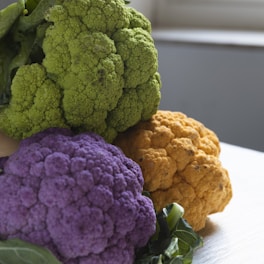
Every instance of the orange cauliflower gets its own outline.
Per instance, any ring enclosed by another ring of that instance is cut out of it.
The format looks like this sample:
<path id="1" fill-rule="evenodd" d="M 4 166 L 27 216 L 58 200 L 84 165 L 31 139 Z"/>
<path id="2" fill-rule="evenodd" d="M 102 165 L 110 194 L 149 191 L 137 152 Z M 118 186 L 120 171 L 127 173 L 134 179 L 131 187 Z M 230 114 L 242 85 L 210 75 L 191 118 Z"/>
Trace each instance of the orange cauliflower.
<path id="1" fill-rule="evenodd" d="M 121 148 L 126 155 L 138 163 L 141 167 L 145 182 L 144 189 L 150 193 L 152 199 L 156 210 L 159 211 L 168 204 L 176 202 L 182 205 L 185 210 L 185 217 L 194 230 L 198 231 L 204 227 L 208 215 L 214 213 L 222 211 L 229 202 L 232 196 L 232 188 L 228 172 L 222 165 L 219 159 L 220 149 L 219 139 L 215 133 L 196 120 L 191 118 L 180 112 L 162 111 L 160 110 L 148 121 L 141 122 L 118 136 L 114 143 Z"/>

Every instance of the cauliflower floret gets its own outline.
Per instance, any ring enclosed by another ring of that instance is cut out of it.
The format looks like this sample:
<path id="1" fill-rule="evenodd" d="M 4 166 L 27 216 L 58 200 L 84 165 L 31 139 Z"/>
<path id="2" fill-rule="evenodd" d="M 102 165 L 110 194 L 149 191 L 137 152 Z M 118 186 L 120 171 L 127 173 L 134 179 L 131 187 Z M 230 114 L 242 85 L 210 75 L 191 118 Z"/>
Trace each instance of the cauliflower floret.
<path id="1" fill-rule="evenodd" d="M 15 42 L 14 46 L 24 47 L 25 51 L 21 49 L 18 55 L 12 55 L 14 59 L 22 57 L 27 59 L 17 66 L 9 75 L 10 83 L 3 83 L 10 95 L 10 102 L 5 103 L 0 109 L 0 129 L 10 136 L 17 139 L 25 138 L 50 127 L 68 127 L 78 132 L 87 131 L 92 131 L 104 137 L 108 142 L 112 142 L 117 134 L 136 124 L 139 120 L 146 120 L 157 111 L 160 100 L 160 91 L 161 83 L 158 68 L 158 55 L 151 34 L 151 25 L 149 20 L 136 10 L 127 6 L 123 0 L 66 0 L 62 1 L 58 0 L 44 11 L 39 13 L 41 24 L 34 26 L 35 31 L 31 29 L 33 36 L 24 36 L 23 27 L 20 22 L 24 20 L 20 18 L 14 26 L 14 32 L 17 28 L 22 42 L 18 43 L 11 31 L 8 41 Z M 46 92 L 48 86 L 50 86 L 48 99 Z M 6 46 L 3 54 L 10 51 Z M 0 99 L 3 92 L 0 87 Z M 38 6 L 34 11 L 38 14 Z M 34 100 L 36 92 L 38 100 Z M 47 15 L 42 20 L 43 13 Z M 25 18 L 30 18 L 30 14 Z"/>
<path id="2" fill-rule="evenodd" d="M 107 263 L 133 263 L 136 249 L 144 246 L 155 231 L 156 225 L 156 217 L 152 201 L 147 197 L 142 195 L 143 185 L 143 177 L 139 166 L 135 162 L 128 158 L 116 147 L 105 142 L 99 135 L 89 133 L 74 135 L 68 129 L 55 129 L 51 128 L 26 139 L 21 142 L 18 150 L 8 158 L 0 158 L 0 176 L 0 239 L 17 237 L 23 240 L 49 248 L 64 264 Z"/>
<path id="3" fill-rule="evenodd" d="M 185 210 L 185 217 L 195 230 L 201 230 L 205 225 L 206 219 L 209 214 L 222 211 L 231 199 L 232 195 L 232 191 L 231 184 L 227 170 L 223 168 L 219 159 L 220 148 L 219 141 L 215 133 L 196 120 L 188 117 L 182 113 L 178 112 L 164 111 L 160 110 L 148 121 L 143 121 L 132 128 L 119 135 L 113 143 L 119 146 L 127 156 L 131 158 L 139 164 L 142 170 L 145 182 L 144 189 L 150 192 L 156 210 L 159 211 L 169 203 L 176 202 L 182 205 Z"/>
<path id="4" fill-rule="evenodd" d="M 44 67 L 38 64 L 33 64 L 29 65 L 25 65 L 20 67 L 13 80 L 12 89 L 13 90 L 12 99 L 8 107 L 1 112 L 0 113 L 1 126 L 4 130 L 8 130 L 13 135 L 21 135 L 17 138 L 26 137 L 50 127 L 68 127 L 63 116 L 63 112 L 60 106 L 60 103 L 62 99 L 61 89 L 58 85 L 48 78 Z M 34 75 L 34 81 L 32 78 Z"/>

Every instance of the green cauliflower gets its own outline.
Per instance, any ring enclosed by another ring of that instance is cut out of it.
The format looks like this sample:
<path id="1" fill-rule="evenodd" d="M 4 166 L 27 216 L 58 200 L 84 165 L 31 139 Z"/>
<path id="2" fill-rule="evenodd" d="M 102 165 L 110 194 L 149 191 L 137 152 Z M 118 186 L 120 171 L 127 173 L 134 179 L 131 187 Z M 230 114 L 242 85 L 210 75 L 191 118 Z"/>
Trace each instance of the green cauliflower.
<path id="1" fill-rule="evenodd" d="M 148 120 L 157 110 L 159 105 L 161 81 L 159 76 L 157 51 L 151 35 L 151 25 L 148 19 L 136 10 L 128 6 L 124 0 L 31 0 L 25 1 L 19 0 L 16 5 L 20 6 L 24 2 L 24 8 L 19 14 L 18 7 L 14 8 L 18 14 L 15 22 L 1 21 L 0 15 L 0 25 L 6 24 L 5 34 L 0 37 L 0 67 L 5 70 L 0 72 L 0 130 L 16 139 L 22 139 L 50 127 L 65 127 L 77 132 L 92 131 L 104 137 L 108 142 L 112 142 L 118 133 L 124 131 L 141 120 Z"/>

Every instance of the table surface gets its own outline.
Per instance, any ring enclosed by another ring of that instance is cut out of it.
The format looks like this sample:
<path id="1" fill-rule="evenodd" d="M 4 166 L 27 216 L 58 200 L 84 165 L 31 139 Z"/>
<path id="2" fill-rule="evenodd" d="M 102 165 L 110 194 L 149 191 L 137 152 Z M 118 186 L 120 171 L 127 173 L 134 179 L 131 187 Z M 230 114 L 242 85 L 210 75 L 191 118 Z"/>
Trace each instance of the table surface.
<path id="1" fill-rule="evenodd" d="M 224 167 L 228 169 L 233 188 L 233 198 L 223 212 L 215 214 L 209 216 L 206 226 L 200 233 L 204 239 L 204 243 L 203 247 L 197 250 L 194 255 L 193 264 L 242 264 L 255 263 L 264 264 L 263 252 L 264 240 L 263 241 L 264 231 L 264 215 L 263 211 L 264 207 L 264 152 L 260 152 L 224 143 L 221 143 L 221 154 L 220 158 Z"/>

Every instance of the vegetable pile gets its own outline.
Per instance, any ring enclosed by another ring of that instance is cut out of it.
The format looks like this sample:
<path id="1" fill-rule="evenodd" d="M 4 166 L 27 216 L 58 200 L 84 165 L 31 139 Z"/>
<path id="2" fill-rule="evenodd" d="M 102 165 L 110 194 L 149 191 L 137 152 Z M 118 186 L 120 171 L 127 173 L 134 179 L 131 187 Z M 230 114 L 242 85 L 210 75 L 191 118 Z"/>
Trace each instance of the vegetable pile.
<path id="1" fill-rule="evenodd" d="M 157 71 L 158 66 L 157 51 L 150 33 L 151 29 L 150 23 L 143 15 L 127 5 L 124 0 L 108 0 L 104 1 L 92 0 L 20 0 L 1 11 L 0 34 L 0 66 L 2 70 L 0 78 L 0 129 L 13 138 L 20 139 L 27 137 L 50 127 L 67 127 L 77 132 L 84 131 L 93 131 L 103 136 L 110 143 L 118 133 L 125 130 L 139 121 L 149 119 L 157 110 L 160 99 L 160 77 Z"/>
<path id="2" fill-rule="evenodd" d="M 58 128 L 50 128 L 21 141 L 18 150 L 10 156 L 0 158 L 0 241 L 0 260 L 8 264 L 19 263 L 39 263 L 56 264 L 60 261 L 64 264 L 115 263 L 136 263 L 140 264 L 161 263 L 170 263 L 177 260 L 181 263 L 190 263 L 194 250 L 202 245 L 202 239 L 193 230 L 183 218 L 183 208 L 176 204 L 172 204 L 156 214 L 152 201 L 143 192 L 143 179 L 142 172 L 138 164 L 124 155 L 118 147 L 108 143 L 100 136 L 91 132 L 83 133 L 77 135 L 68 129 Z"/>
<path id="3" fill-rule="evenodd" d="M 201 236 L 195 232 L 204 227 L 207 214 L 222 211 L 232 197 L 232 191 L 228 173 L 221 165 L 219 158 L 220 148 L 217 136 L 199 122 L 180 113 L 159 110 L 161 80 L 159 74 L 157 52 L 151 34 L 151 24 L 145 16 L 128 6 L 126 0 L 19 0 L 0 11 L 0 262 L 8 264 L 18 263 L 77 264 L 133 264 L 191 264 L 195 250 L 204 244 Z"/>
<path id="4" fill-rule="evenodd" d="M 157 215 L 157 228 L 156 232 L 153 237 L 149 240 L 148 244 L 138 252 L 136 259 L 135 264 L 170 264 L 175 263 L 184 264 L 188 264 L 192 263 L 193 256 L 194 250 L 202 246 L 203 242 L 202 238 L 198 234 L 194 232 L 192 228 L 186 221 L 183 217 L 184 209 L 180 205 L 176 203 L 172 203 L 164 208 Z"/>

